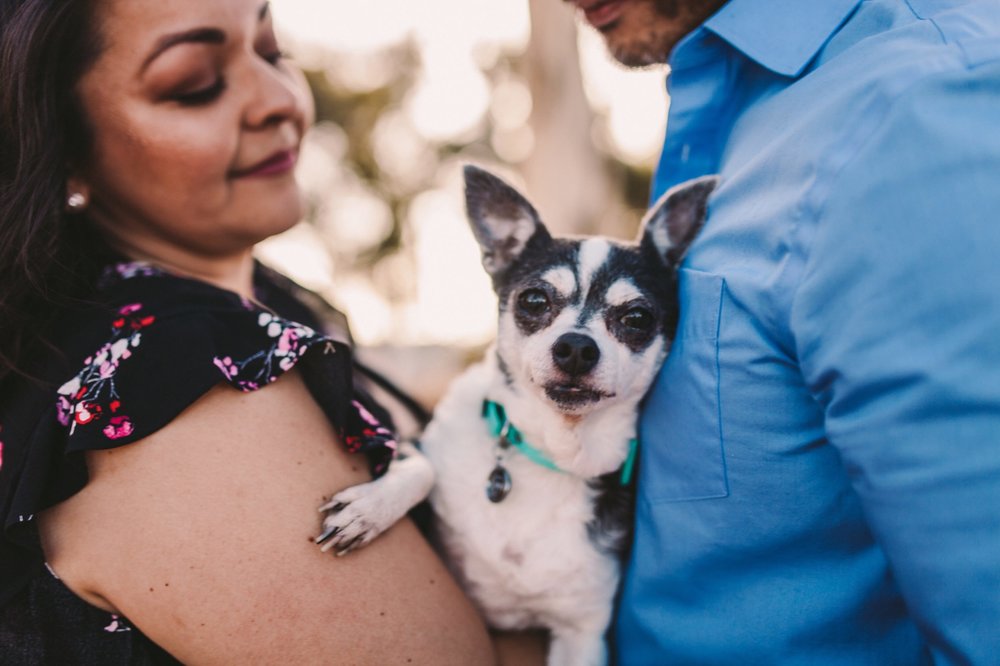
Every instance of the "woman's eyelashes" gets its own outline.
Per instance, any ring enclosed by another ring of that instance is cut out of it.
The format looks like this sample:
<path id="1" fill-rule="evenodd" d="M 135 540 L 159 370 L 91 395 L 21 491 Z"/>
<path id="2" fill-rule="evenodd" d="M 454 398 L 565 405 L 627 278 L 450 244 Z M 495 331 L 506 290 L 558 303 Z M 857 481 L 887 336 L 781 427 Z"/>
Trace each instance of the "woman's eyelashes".
<path id="1" fill-rule="evenodd" d="M 182 106 L 202 106 L 210 103 L 219 97 L 224 91 L 226 87 L 226 82 L 224 78 L 220 77 L 209 86 L 190 92 L 175 94 L 172 98 Z"/>

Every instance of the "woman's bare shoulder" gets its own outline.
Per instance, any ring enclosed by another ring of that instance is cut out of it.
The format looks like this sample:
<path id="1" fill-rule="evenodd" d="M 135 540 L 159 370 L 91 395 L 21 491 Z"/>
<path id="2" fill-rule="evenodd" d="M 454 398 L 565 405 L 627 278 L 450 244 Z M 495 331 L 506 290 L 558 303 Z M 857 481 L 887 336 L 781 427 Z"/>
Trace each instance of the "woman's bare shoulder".
<path id="1" fill-rule="evenodd" d="M 91 480 L 81 492 L 41 516 L 40 523 L 47 559 L 68 585 L 87 600 L 128 617 L 138 628 L 185 663 L 295 662 L 490 663 L 492 656 L 485 628 L 452 579 L 409 521 L 402 521 L 366 548 L 339 559 L 320 552 L 312 540 L 321 525 L 317 508 L 330 493 L 368 479 L 365 459 L 345 453 L 328 422 L 294 370 L 263 390 L 244 394 L 223 385 L 210 391 L 167 426 L 136 444 L 87 454 Z"/>

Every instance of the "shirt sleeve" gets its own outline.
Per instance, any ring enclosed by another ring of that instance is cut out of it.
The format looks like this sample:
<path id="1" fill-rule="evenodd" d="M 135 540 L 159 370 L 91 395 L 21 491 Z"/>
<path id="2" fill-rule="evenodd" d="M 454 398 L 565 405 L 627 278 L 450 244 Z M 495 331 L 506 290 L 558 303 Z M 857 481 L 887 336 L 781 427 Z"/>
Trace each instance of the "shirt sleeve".
<path id="1" fill-rule="evenodd" d="M 992 64 L 923 81 L 902 95 L 870 139 L 832 181 L 812 239 L 810 253 L 790 316 L 801 367 L 812 393 L 824 409 L 828 439 L 838 449 L 878 541 L 884 549 L 909 608 L 924 633 L 936 661 L 944 663 L 989 663 L 1000 650 L 1000 257 L 1000 66 Z"/>

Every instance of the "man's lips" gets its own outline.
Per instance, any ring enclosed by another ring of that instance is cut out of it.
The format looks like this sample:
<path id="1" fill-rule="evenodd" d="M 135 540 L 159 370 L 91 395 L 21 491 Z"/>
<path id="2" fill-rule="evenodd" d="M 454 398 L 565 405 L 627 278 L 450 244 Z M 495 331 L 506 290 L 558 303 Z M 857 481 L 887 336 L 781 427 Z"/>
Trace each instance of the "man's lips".
<path id="1" fill-rule="evenodd" d="M 291 149 L 276 152 L 267 158 L 247 168 L 234 171 L 233 176 L 237 178 L 250 177 L 262 177 L 283 174 L 293 169 L 297 161 L 298 154 L 297 150 Z"/>
<path id="2" fill-rule="evenodd" d="M 588 1 L 584 0 L 575 2 L 583 13 L 588 23 L 598 30 L 609 26 L 619 19 L 622 13 L 626 0 L 606 0 Z"/>

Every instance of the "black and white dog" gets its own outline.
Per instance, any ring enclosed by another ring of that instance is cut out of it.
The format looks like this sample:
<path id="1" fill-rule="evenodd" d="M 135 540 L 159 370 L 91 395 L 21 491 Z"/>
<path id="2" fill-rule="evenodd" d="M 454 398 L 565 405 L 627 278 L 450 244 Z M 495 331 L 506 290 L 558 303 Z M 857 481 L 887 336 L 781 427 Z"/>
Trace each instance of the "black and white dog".
<path id="1" fill-rule="evenodd" d="M 467 213 L 499 300 L 498 338 L 482 362 L 466 371 L 451 386 L 422 437 L 422 455 L 411 448 L 381 479 L 340 492 L 325 507 L 323 546 L 345 552 L 370 541 L 430 492 L 438 535 L 452 569 L 491 626 L 500 629 L 547 628 L 552 632 L 548 664 L 572 666 L 606 663 L 604 635 L 610 621 L 622 555 L 629 541 L 631 520 L 628 489 L 636 443 L 637 408 L 668 351 L 677 317 L 676 268 L 702 223 L 716 177 L 696 179 L 670 190 L 646 216 L 637 243 L 624 244 L 602 238 L 552 238 L 528 200 L 498 178 L 471 165 L 465 169 Z"/>

